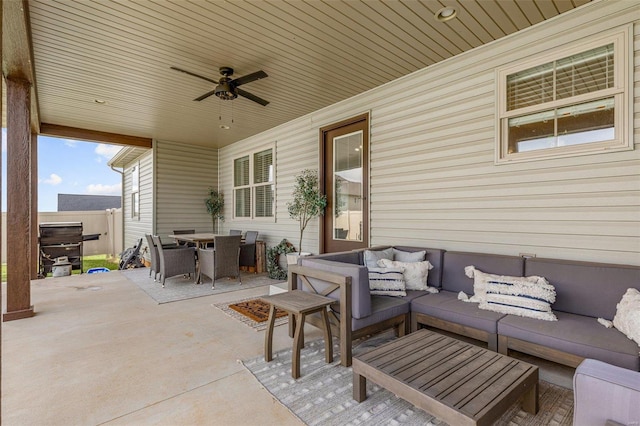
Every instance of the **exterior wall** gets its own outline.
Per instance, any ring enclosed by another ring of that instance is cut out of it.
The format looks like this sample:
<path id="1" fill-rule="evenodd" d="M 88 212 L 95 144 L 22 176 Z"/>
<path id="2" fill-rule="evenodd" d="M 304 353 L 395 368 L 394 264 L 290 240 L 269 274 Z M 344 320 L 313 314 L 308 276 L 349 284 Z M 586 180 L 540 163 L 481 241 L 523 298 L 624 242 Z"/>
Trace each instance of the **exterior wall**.
<path id="1" fill-rule="evenodd" d="M 516 255 L 525 253 L 545 257 L 634 264 L 640 264 L 640 70 L 640 23 L 636 2 L 618 1 L 592 3 L 527 30 L 434 65 L 355 97 L 224 148 L 220 150 L 220 187 L 228 197 L 225 209 L 225 228 L 256 229 L 269 245 L 277 244 L 283 237 L 295 243 L 298 235 L 297 223 L 289 219 L 286 208 L 293 186 L 293 176 L 303 168 L 318 168 L 318 128 L 369 111 L 371 115 L 370 155 L 370 245 L 399 244 Z M 495 69 L 506 64 L 545 53 L 553 49 L 629 23 L 634 23 L 633 53 L 634 108 L 633 133 L 635 150 L 501 165 L 494 164 L 496 96 Z M 276 218 L 272 221 L 237 221 L 232 218 L 233 159 L 266 145 L 276 143 Z M 318 225 L 315 221 L 305 232 L 304 249 L 318 253 Z"/>
<path id="2" fill-rule="evenodd" d="M 153 152 L 150 150 L 128 165 L 124 168 L 123 191 L 124 244 L 124 248 L 133 247 L 139 239 L 143 237 L 143 243 L 146 247 L 146 241 L 143 236 L 148 233 L 153 233 L 153 215 L 154 209 L 153 186 Z M 140 214 L 138 218 L 132 218 L 132 198 L 131 194 L 132 180 L 132 169 L 135 165 L 139 165 L 139 180 Z"/>
<path id="3" fill-rule="evenodd" d="M 107 211 L 85 211 L 63 212 L 39 212 L 37 224 L 51 222 L 83 222 L 83 234 L 100 234 L 99 240 L 83 242 L 83 255 L 87 256 L 100 254 L 117 255 L 123 251 L 122 234 L 122 209 L 111 209 Z M 6 239 L 2 239 L 2 255 L 1 262 L 6 263 L 6 256 L 7 250 L 6 243 Z M 2 235 L 7 235 L 6 224 L 6 212 L 2 212 Z"/>
<path id="4" fill-rule="evenodd" d="M 207 212 L 205 204 L 209 187 L 218 188 L 218 150 L 213 148 L 207 148 L 172 142 L 158 141 L 154 144 L 155 158 L 155 169 L 154 173 L 156 177 L 155 188 L 155 232 L 164 238 L 175 229 L 193 229 L 197 232 L 212 232 L 212 222 L 211 217 Z"/>

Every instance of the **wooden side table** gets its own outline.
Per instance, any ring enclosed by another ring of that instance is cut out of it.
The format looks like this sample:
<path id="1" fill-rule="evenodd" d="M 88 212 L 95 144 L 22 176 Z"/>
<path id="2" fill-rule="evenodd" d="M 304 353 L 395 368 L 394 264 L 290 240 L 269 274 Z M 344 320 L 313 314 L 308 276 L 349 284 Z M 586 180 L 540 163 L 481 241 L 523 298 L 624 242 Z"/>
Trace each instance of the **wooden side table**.
<path id="1" fill-rule="evenodd" d="M 282 310 L 292 315 L 295 323 L 295 328 L 292 361 L 292 376 L 295 380 L 300 377 L 300 352 L 304 344 L 304 325 L 306 315 L 320 312 L 323 321 L 325 348 L 325 361 L 330 364 L 333 360 L 333 353 L 332 336 L 326 307 L 336 301 L 333 299 L 316 294 L 299 290 L 295 290 L 287 292 L 259 298 L 270 305 L 268 324 L 265 336 L 265 361 L 269 362 L 273 359 L 272 352 L 272 345 L 273 333 L 275 321 L 276 309 Z"/>

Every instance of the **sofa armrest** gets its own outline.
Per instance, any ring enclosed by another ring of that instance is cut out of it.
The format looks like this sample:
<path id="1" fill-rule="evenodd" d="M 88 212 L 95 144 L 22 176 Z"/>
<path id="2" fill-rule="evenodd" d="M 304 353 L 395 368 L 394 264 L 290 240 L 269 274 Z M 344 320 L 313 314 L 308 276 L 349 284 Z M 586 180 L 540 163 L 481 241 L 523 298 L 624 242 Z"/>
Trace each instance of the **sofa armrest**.
<path id="1" fill-rule="evenodd" d="M 314 258 L 309 258 L 301 257 L 299 261 L 300 265 L 345 276 L 351 277 L 351 314 L 353 318 L 360 319 L 367 317 L 372 314 L 372 308 L 368 277 L 368 270 L 365 266 Z M 321 280 L 314 278 L 310 279 L 311 284 L 321 290 L 325 285 Z M 339 292 L 336 291 L 326 296 L 339 300 L 340 296 Z"/>
<path id="2" fill-rule="evenodd" d="M 640 425 L 640 372 L 634 371 L 591 359 L 585 359 L 577 368 L 573 378 L 574 396 L 574 415 L 573 424 L 578 425 L 605 425 L 608 421 L 629 425 Z"/>

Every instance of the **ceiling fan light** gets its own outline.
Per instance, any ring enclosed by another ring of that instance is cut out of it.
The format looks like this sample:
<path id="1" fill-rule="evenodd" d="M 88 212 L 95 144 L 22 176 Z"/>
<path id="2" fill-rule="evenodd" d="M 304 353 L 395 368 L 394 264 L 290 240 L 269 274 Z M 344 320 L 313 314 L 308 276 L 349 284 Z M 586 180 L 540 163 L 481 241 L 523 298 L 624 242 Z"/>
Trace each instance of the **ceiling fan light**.
<path id="1" fill-rule="evenodd" d="M 232 100 L 237 98 L 237 94 L 233 91 L 231 86 L 226 82 L 221 82 L 215 89 L 215 90 L 214 94 L 218 97 L 223 100 Z"/>

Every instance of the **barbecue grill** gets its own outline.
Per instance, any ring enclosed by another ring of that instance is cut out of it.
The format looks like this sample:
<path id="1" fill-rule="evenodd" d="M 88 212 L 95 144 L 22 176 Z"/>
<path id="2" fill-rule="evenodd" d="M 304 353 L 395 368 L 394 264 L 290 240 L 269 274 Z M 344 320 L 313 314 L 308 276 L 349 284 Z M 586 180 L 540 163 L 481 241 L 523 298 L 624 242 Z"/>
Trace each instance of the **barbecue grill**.
<path id="1" fill-rule="evenodd" d="M 82 222 L 52 222 L 48 223 L 41 223 L 39 226 L 40 262 L 39 267 L 41 276 L 45 276 L 51 271 L 56 259 L 60 257 L 67 257 L 68 261 L 71 265 L 73 270 L 79 270 L 83 273 L 83 265 L 82 261 L 83 253 L 83 242 L 86 241 L 99 239 L 100 234 L 83 235 L 83 226 Z"/>

